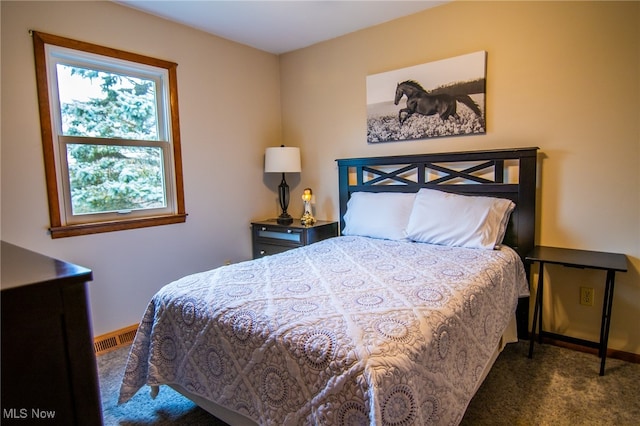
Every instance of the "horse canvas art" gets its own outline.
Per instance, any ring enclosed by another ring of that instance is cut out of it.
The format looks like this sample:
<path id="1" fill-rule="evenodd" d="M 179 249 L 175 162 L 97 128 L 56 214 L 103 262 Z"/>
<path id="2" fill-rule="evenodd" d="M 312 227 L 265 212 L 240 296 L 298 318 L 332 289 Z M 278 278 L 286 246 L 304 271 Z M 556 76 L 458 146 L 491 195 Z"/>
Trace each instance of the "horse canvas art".
<path id="1" fill-rule="evenodd" d="M 406 107 L 399 110 L 398 118 L 401 124 L 413 113 L 428 115 L 438 114 L 443 121 L 451 117 L 458 119 L 460 118 L 457 113 L 457 102 L 461 102 L 467 106 L 480 118 L 482 114 L 477 104 L 466 94 L 459 95 L 439 94 L 430 94 L 418 83 L 411 80 L 407 80 L 397 85 L 394 103 L 397 106 L 403 96 L 407 96 Z"/>
<path id="2" fill-rule="evenodd" d="M 485 133 L 485 96 L 486 78 L 485 73 L 486 53 L 484 51 L 384 73 L 367 76 L 367 142 L 372 143 L 425 139 L 435 137 L 481 134 Z"/>

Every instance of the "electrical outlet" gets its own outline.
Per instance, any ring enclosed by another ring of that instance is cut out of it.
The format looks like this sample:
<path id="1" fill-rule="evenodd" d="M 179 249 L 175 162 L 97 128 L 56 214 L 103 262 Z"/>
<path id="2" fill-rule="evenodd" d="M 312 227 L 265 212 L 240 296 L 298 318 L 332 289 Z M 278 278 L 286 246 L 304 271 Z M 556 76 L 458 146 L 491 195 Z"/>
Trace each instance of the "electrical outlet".
<path id="1" fill-rule="evenodd" d="M 581 287 L 580 290 L 580 304 L 582 305 L 589 306 L 593 306 L 594 304 L 594 289 L 589 287 Z"/>

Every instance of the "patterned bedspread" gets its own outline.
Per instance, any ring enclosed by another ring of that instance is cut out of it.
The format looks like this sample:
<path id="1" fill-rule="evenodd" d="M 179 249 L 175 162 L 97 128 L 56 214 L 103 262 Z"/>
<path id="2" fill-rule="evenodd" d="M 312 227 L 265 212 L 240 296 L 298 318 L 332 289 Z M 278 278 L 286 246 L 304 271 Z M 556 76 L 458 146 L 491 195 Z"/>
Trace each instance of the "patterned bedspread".
<path id="1" fill-rule="evenodd" d="M 187 276 L 162 288 L 149 303 L 133 345 L 121 387 L 120 403 L 129 400 L 143 385 L 178 384 L 190 392 L 244 414 L 262 425 L 397 425 L 458 424 L 499 341 L 516 308 L 518 296 L 529 294 L 523 267 L 518 255 L 507 246 L 499 250 L 470 249 L 341 236 L 280 254 Z"/>

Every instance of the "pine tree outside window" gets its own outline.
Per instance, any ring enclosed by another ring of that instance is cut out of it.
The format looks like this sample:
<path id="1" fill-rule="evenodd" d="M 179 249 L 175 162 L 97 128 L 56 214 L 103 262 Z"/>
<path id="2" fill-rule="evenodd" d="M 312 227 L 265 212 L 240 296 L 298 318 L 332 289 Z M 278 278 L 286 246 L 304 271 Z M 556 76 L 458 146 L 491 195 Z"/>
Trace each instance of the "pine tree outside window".
<path id="1" fill-rule="evenodd" d="M 41 125 L 51 225 L 50 230 L 53 238 L 184 222 L 186 218 L 182 180 L 176 75 L 175 63 L 33 31 Z"/>

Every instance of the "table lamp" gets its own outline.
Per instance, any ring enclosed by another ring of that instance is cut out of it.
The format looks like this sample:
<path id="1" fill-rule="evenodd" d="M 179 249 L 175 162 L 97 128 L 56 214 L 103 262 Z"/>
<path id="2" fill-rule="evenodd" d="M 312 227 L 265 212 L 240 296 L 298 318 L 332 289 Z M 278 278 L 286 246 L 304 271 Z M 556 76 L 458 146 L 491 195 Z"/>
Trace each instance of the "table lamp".
<path id="1" fill-rule="evenodd" d="M 287 212 L 290 197 L 289 192 L 289 187 L 286 182 L 285 177 L 285 173 L 298 173 L 301 171 L 300 150 L 298 147 L 286 147 L 282 145 L 279 147 L 270 147 L 266 149 L 265 156 L 265 173 L 282 173 L 282 181 L 278 187 L 279 201 L 282 212 L 277 219 L 278 224 L 288 225 L 292 223 L 293 219 Z"/>

